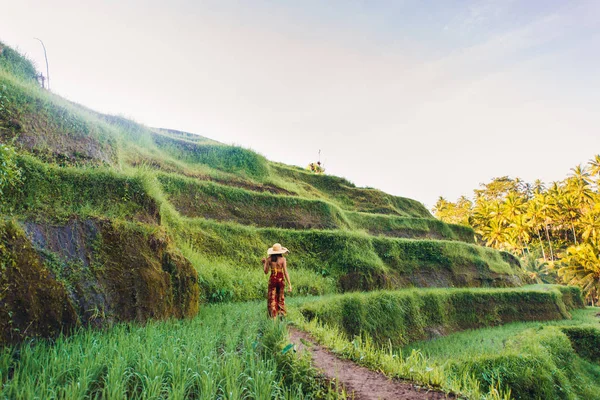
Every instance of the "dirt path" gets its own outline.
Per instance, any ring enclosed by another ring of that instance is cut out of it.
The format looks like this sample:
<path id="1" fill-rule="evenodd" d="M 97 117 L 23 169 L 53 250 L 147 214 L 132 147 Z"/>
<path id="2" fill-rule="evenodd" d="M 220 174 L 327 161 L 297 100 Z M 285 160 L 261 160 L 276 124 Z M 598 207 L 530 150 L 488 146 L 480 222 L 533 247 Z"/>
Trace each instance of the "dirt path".
<path id="1" fill-rule="evenodd" d="M 290 341 L 295 344 L 298 352 L 308 351 L 311 355 L 313 366 L 322 372 L 328 380 L 336 379 L 346 390 L 349 394 L 353 392 L 355 400 L 382 400 L 401 399 L 414 400 L 455 398 L 442 392 L 420 388 L 408 382 L 390 379 L 385 376 L 358 365 L 348 360 L 340 359 L 315 341 L 309 334 L 290 326 Z"/>

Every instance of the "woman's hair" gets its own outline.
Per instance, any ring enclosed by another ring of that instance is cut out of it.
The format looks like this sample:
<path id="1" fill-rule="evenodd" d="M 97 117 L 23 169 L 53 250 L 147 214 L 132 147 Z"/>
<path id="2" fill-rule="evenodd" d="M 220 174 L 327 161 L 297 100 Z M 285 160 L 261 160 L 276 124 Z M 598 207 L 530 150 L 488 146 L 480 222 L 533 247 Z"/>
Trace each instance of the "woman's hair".
<path id="1" fill-rule="evenodd" d="M 271 262 L 277 262 L 278 258 L 282 256 L 281 254 L 272 254 L 271 257 Z"/>

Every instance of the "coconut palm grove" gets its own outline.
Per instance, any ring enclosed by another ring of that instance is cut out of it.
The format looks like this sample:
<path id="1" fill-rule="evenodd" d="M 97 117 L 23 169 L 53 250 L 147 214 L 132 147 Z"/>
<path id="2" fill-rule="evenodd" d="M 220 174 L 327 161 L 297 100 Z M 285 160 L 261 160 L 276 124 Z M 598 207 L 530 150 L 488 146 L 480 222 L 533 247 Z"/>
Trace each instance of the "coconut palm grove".
<path id="1" fill-rule="evenodd" d="M 7 44 L 0 43 L 0 399 L 361 399 L 394 398 L 423 399 L 600 399 L 600 156 L 591 154 L 556 183 L 530 183 L 511 177 L 494 178 L 455 202 L 440 197 L 432 213 L 419 201 L 363 187 L 331 174 L 315 160 L 309 168 L 277 163 L 254 151 L 189 132 L 148 126 L 123 117 L 98 112 L 49 91 L 40 80 L 41 73 L 29 59 Z M 284 268 L 281 259 L 269 267 L 268 251 L 285 258 L 290 282 L 280 313 L 267 315 L 268 269 Z"/>
<path id="2" fill-rule="evenodd" d="M 475 190 L 472 199 L 463 196 L 454 203 L 440 197 L 434 208 L 435 215 L 443 221 L 470 226 L 475 230 L 479 242 L 489 247 L 510 251 L 521 259 L 521 265 L 536 283 L 562 283 L 580 287 L 588 304 L 595 305 L 600 294 L 600 241 L 600 155 L 596 155 L 590 160 L 574 167 L 563 181 L 546 184 L 538 180 L 532 183 L 525 182 L 518 178 L 499 177 Z"/>

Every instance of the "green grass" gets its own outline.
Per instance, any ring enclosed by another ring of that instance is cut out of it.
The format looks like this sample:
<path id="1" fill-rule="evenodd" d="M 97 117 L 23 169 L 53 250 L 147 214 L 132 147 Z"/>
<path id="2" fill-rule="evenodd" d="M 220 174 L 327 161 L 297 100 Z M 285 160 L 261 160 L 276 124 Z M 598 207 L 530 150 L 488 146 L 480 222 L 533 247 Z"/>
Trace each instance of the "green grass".
<path id="1" fill-rule="evenodd" d="M 217 169 L 228 172 L 232 172 L 256 178 L 265 178 L 269 173 L 269 169 L 267 161 L 264 157 L 253 151 L 236 146 L 231 146 L 216 144 L 203 144 L 183 139 L 180 139 L 156 133 L 154 136 L 154 140 L 157 146 L 164 151 L 174 157 L 190 163 L 196 163 L 205 164 Z"/>
<path id="2" fill-rule="evenodd" d="M 468 243 L 474 243 L 474 231 L 469 227 L 451 224 L 447 224 L 439 220 L 426 218 L 401 217 L 390 215 L 374 214 L 355 212 L 346 212 L 345 214 L 354 229 L 362 229 L 373 235 L 380 235 L 404 238 L 418 238 L 462 241 Z"/>
<path id="3" fill-rule="evenodd" d="M 33 154 L 42 160 L 63 165 L 93 165 L 114 164 L 116 160 L 117 141 L 125 135 L 112 127 L 57 96 L 40 88 L 37 84 L 31 81 L 25 81 L 5 71 L 0 69 L 0 140 L 14 143 L 21 151 Z"/>
<path id="4" fill-rule="evenodd" d="M 13 49 L 0 42 L 0 69 L 5 71 L 10 74 L 14 75 L 24 80 L 31 81 L 36 79 L 37 72 L 33 62 Z"/>
<path id="5" fill-rule="evenodd" d="M 62 337 L 54 342 L 25 343 L 19 346 L 0 348 L 0 398 L 41 399 L 127 398 L 140 399 L 173 398 L 216 399 L 270 399 L 327 397 L 327 392 L 304 361 L 296 359 L 291 352 L 285 352 L 286 330 L 283 324 L 267 320 L 261 303 L 221 305 L 203 308 L 195 319 L 152 322 L 142 326 L 134 324 L 122 324 L 105 331 L 84 330 L 68 338 Z"/>
<path id="6" fill-rule="evenodd" d="M 314 188 L 313 195 L 325 197 L 336 203 L 343 209 L 353 211 L 382 214 L 390 214 L 408 217 L 427 218 L 433 218 L 430 212 L 420 203 L 414 200 L 390 195 L 375 189 L 354 187 L 355 185 L 343 178 L 327 175 L 316 175 L 301 169 L 271 162 L 271 168 L 277 176 Z"/>
<path id="7" fill-rule="evenodd" d="M 432 338 L 458 331 L 500 325 L 516 321 L 547 320 L 570 318 L 569 311 L 576 307 L 583 307 L 580 289 L 573 287 L 549 286 L 544 288 L 530 287 L 515 289 L 475 289 L 471 288 L 455 289 L 418 289 L 347 294 L 330 297 L 304 305 L 301 309 L 302 314 L 310 320 L 317 318 L 323 323 L 339 328 L 350 337 L 358 335 L 366 335 L 380 345 L 390 343 L 396 346 L 406 345 L 419 340 Z"/>
<path id="8" fill-rule="evenodd" d="M 63 168 L 41 162 L 31 156 L 21 156 L 17 163 L 21 173 L 21 183 L 3 198 L 0 208 L 0 213 L 20 215 L 28 219 L 44 219 L 63 220 L 75 214 L 82 218 L 93 216 L 117 217 L 154 221 L 158 218 L 158 205 L 148 192 L 144 182 L 139 176 L 120 173 L 108 168 Z"/>
<path id="9" fill-rule="evenodd" d="M 417 349 L 435 365 L 447 370 L 449 374 L 461 375 L 467 373 L 477 374 L 483 386 L 493 379 L 510 388 L 514 398 L 553 398 L 600 399 L 600 367 L 597 356 L 597 346 L 600 339 L 600 324 L 597 315 L 600 309 L 595 308 L 572 311 L 573 319 L 542 322 L 520 322 L 498 327 L 467 331 L 429 341 L 415 342 L 402 349 L 405 354 Z M 591 354 L 595 359 L 587 359 Z"/>
<path id="10" fill-rule="evenodd" d="M 482 286 L 515 286 L 521 283 L 517 266 L 508 261 L 498 252 L 478 246 L 452 241 L 419 240 L 373 237 L 362 233 L 334 230 L 296 230 L 269 228 L 258 228 L 226 223 L 219 223 L 197 219 L 182 219 L 181 223 L 175 230 L 180 240 L 190 244 L 196 251 L 219 259 L 233 266 L 255 266 L 263 256 L 266 249 L 276 242 L 282 243 L 291 250 L 289 257 L 292 267 L 316 272 L 323 276 L 335 278 L 341 291 L 407 287 Z"/>
<path id="11" fill-rule="evenodd" d="M 600 399 L 600 366 L 597 359 L 597 344 L 600 339 L 599 308 L 591 308 L 570 310 L 571 318 L 560 318 L 569 303 L 576 301 L 582 307 L 580 290 L 560 287 L 547 291 L 545 296 L 549 304 L 562 297 L 567 304 L 558 304 L 554 311 L 559 319 L 548 321 L 518 322 L 497 326 L 464 331 L 431 340 L 415 341 L 402 347 L 403 342 L 421 328 L 423 320 L 432 320 L 431 299 L 425 300 L 417 311 L 406 300 L 391 297 L 389 293 L 376 294 L 344 295 L 349 300 L 343 317 L 332 322 L 328 314 L 334 313 L 340 307 L 331 300 L 342 296 L 335 296 L 314 304 L 305 300 L 291 316 L 296 323 L 313 334 L 319 341 L 341 356 L 390 376 L 414 380 L 474 399 L 551 399 Z M 485 299 L 496 308 L 489 313 L 481 312 L 488 305 L 474 299 L 458 307 L 455 313 L 446 311 L 437 315 L 438 323 L 447 318 L 473 323 L 473 317 L 486 324 L 485 317 L 491 315 L 509 317 L 504 321 L 535 318 L 546 319 L 552 307 L 541 307 L 540 315 L 535 315 L 540 308 L 539 299 L 543 286 L 533 286 L 520 291 L 523 297 L 520 302 L 507 302 L 504 312 L 496 312 L 502 308 L 497 300 Z M 340 320 L 360 315 L 362 330 L 361 336 L 353 336 Z M 404 329 L 395 329 L 403 340 L 382 337 L 382 332 L 398 325 L 399 320 L 404 320 Z M 313 314 L 318 307 L 320 319 L 307 320 L 299 311 L 310 309 Z M 502 297 L 517 290 L 496 290 Z M 422 299 L 436 292 L 440 294 L 441 290 L 422 292 Z M 497 319 L 492 325 L 502 322 Z M 562 290 L 562 296 L 555 292 Z M 366 298 L 361 302 L 358 297 Z"/>
<path id="12" fill-rule="evenodd" d="M 302 229 L 320 229 L 348 227 L 348 223 L 345 219 L 342 212 L 338 207 L 326 202 L 317 200 L 310 200 L 294 196 L 284 196 L 267 193 L 259 193 L 210 182 L 204 182 L 194 179 L 181 177 L 176 175 L 160 173 L 158 177 L 169 199 L 181 214 L 188 217 L 199 217 L 224 221 L 234 221 L 246 225 L 267 226 Z"/>

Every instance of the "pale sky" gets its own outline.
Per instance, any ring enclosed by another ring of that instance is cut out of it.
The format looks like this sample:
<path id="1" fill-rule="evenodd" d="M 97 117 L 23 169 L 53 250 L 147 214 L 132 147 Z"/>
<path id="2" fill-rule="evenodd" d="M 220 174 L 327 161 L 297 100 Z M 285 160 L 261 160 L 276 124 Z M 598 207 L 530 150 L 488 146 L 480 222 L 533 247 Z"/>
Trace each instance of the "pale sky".
<path id="1" fill-rule="evenodd" d="M 276 161 L 303 166 L 316 160 L 319 148 L 328 173 L 345 177 L 360 186 L 369 186 L 424 202 L 429 209 L 440 195 L 452 200 L 494 177 L 506 175 L 549 181 L 564 179 L 570 169 L 600 152 L 600 0 L 580 1 L 553 0 L 379 1 L 264 0 L 164 1 L 0 0 L 0 40 L 26 53 L 44 71 L 42 46 L 32 38 L 41 37 L 48 50 L 52 91 L 99 111 L 126 116 L 147 125 L 194 132 L 226 143 L 246 146 Z"/>

